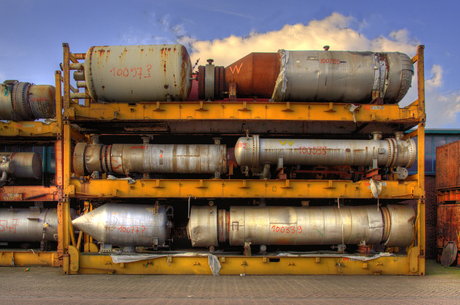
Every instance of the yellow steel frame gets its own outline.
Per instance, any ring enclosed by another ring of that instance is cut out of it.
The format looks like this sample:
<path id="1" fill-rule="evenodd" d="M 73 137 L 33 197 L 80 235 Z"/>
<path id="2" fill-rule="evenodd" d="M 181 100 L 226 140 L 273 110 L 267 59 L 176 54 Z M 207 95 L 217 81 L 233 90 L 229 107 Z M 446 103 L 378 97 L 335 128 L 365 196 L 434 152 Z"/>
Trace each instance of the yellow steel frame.
<path id="1" fill-rule="evenodd" d="M 61 159 L 62 131 L 62 97 L 61 85 L 62 79 L 60 71 L 56 71 L 55 75 L 56 89 L 55 93 L 56 99 L 56 118 L 47 123 L 39 121 L 24 121 L 16 122 L 10 121 L 4 122 L 0 122 L 0 138 L 8 139 L 8 141 L 20 144 L 25 141 L 34 140 L 55 142 L 56 154 L 56 160 L 57 182 L 55 186 L 46 187 L 42 186 L 4 186 L 0 188 L 0 201 L 5 201 L 11 203 L 29 201 L 59 201 L 62 197 L 62 166 L 59 161 Z M 44 252 L 31 250 L 18 250 L 16 249 L 0 251 L 0 266 L 23 266 L 38 265 L 58 267 L 62 265 L 62 259 L 64 243 L 58 238 L 58 251 L 48 251 Z"/>
<path id="2" fill-rule="evenodd" d="M 187 198 L 191 197 L 204 198 L 340 198 L 350 198 L 373 199 L 368 180 L 356 182 L 344 180 L 243 180 L 238 179 L 232 180 L 200 180 L 196 179 L 184 180 L 173 179 L 169 180 L 150 180 L 142 179 L 130 184 L 125 180 L 117 180 L 91 179 L 85 182 L 73 178 L 70 182 L 69 196 L 84 198 L 110 198 L 114 197 L 123 198 L 143 197 L 150 198 Z M 395 199 L 399 198 L 410 199 L 418 199 L 425 194 L 417 181 L 382 181 L 383 187 L 378 199 Z"/>
<path id="3" fill-rule="evenodd" d="M 11 137 L 16 137 L 20 136 L 29 137 L 50 137 L 55 136 L 60 132 L 60 128 L 58 122 L 52 122 L 48 124 L 47 123 L 35 121 L 31 122 L 17 122 L 10 121 L 6 122 L 0 122 L 0 136 Z"/>
<path id="4" fill-rule="evenodd" d="M 70 123 L 111 121 L 174 120 L 259 120 L 312 121 L 359 122 L 404 123 L 419 127 L 406 137 L 418 137 L 418 173 L 403 181 L 387 181 L 378 199 L 418 199 L 416 226 L 417 236 L 406 256 L 384 257 L 365 262 L 343 258 L 319 256 L 311 257 L 282 257 L 274 261 L 267 257 L 218 256 L 222 266 L 221 274 L 390 274 L 425 275 L 425 230 L 424 137 L 425 107 L 423 46 L 418 47 L 417 54 L 412 60 L 417 63 L 418 99 L 407 107 L 401 108 L 397 105 L 364 105 L 355 112 L 355 117 L 349 110 L 349 104 L 278 103 L 244 102 L 193 102 L 143 103 L 134 105 L 90 103 L 87 99 L 84 106 L 73 100 L 85 94 L 71 94 L 70 73 L 72 65 L 85 58 L 85 54 L 71 53 L 68 45 L 64 43 L 63 82 L 63 130 L 64 135 L 63 156 L 64 197 L 59 205 L 61 218 L 59 235 L 63 236 L 58 251 L 62 253 L 64 274 L 91 273 L 155 274 L 212 274 L 205 256 L 177 257 L 173 256 L 131 263 L 115 264 L 109 255 L 94 253 L 87 246 L 85 253 L 80 251 L 70 237 L 70 220 L 68 213 L 70 197 L 85 201 L 94 198 L 186 198 L 190 197 L 213 198 L 329 198 L 354 198 L 369 199 L 373 198 L 365 181 L 356 182 L 332 180 L 228 180 L 220 179 L 204 180 L 196 179 L 186 180 L 142 179 L 133 184 L 120 180 L 89 179 L 83 181 L 71 178 L 71 142 L 77 140 L 70 127 Z"/>
<path id="5" fill-rule="evenodd" d="M 35 252 L 31 250 L 2 250 L 0 253 L 0 266 L 26 266 L 37 265 L 58 267 L 60 266 L 57 257 L 57 253 L 52 251 L 48 252 Z"/>
<path id="6" fill-rule="evenodd" d="M 383 257 L 367 261 L 361 261 L 346 257 L 338 257 L 316 256 L 299 257 L 253 256 L 249 257 L 241 256 L 227 256 L 217 255 L 221 266 L 220 275 L 244 274 L 249 275 L 280 274 L 307 275 L 329 274 L 346 275 L 424 275 L 424 270 L 419 269 L 417 264 L 411 263 L 411 255 L 403 256 Z M 212 274 L 207 257 L 199 256 L 190 257 L 178 256 L 170 256 L 129 263 L 114 263 L 110 255 L 96 255 L 92 253 L 79 253 L 76 249 L 71 251 L 70 260 L 76 263 L 68 265 L 64 273 L 69 274 L 169 274 L 193 274 L 208 275 Z"/>
<path id="7" fill-rule="evenodd" d="M 133 105 L 112 103 L 106 104 L 92 103 L 88 106 L 73 104 L 64 113 L 64 117 L 76 122 L 91 120 L 108 121 L 119 120 L 159 120 L 163 121 L 180 120 L 247 120 L 264 121 L 268 120 L 285 121 L 308 121 L 355 122 L 364 122 L 368 121 L 386 123 L 414 122 L 415 125 L 423 116 L 418 105 L 412 104 L 402 109 L 397 105 L 364 105 L 356 110 L 354 115 L 349 110 L 351 104 L 335 103 L 299 103 L 240 102 L 221 101 L 217 102 L 208 102 L 197 101 L 195 102 L 170 102 L 142 103 Z"/>

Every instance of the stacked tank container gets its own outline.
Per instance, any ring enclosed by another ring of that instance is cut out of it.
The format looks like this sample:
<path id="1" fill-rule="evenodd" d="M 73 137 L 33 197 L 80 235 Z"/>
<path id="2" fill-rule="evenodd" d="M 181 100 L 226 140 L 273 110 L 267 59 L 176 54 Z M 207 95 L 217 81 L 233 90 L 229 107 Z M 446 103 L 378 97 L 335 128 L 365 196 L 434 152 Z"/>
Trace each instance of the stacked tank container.
<path id="1" fill-rule="evenodd" d="M 62 167 L 61 163 L 62 151 L 62 118 L 57 110 L 62 108 L 55 96 L 60 97 L 60 74 L 56 73 L 56 80 L 58 84 L 57 91 L 53 85 L 36 85 L 28 82 L 13 80 L 6 80 L 0 85 L 2 93 L 0 100 L 0 140 L 1 144 L 0 161 L 1 180 L 0 185 L 0 266 L 42 265 L 55 266 L 62 266 L 64 251 L 58 218 L 62 215 Z"/>
<path id="2" fill-rule="evenodd" d="M 70 215 L 62 219 L 64 258 L 64 273 L 187 274 L 392 274 L 421 275 L 425 274 L 424 197 L 424 126 L 425 118 L 423 46 L 418 47 L 417 54 L 412 58 L 396 53 L 316 51 L 281 51 L 277 53 L 252 53 L 224 68 L 212 61 L 193 72 L 187 50 L 180 45 L 134 46 L 96 46 L 83 53 L 72 53 L 68 44 L 63 44 L 63 194 L 62 203 L 66 210 L 78 209 L 81 216 L 72 222 Z M 397 104 L 407 91 L 415 69 L 419 99 L 403 109 Z M 409 177 L 407 168 L 418 163 L 418 173 Z M 403 204 L 409 199 L 418 200 L 416 208 Z M 71 233 L 73 227 L 80 233 L 75 236 Z M 405 135 L 406 131 L 415 127 L 416 131 Z"/>

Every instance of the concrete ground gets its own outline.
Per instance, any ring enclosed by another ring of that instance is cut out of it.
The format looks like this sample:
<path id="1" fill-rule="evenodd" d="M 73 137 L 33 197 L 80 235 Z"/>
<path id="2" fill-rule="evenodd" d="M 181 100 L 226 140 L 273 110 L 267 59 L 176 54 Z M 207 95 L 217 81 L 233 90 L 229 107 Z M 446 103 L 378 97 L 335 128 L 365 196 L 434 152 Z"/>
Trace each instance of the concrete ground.
<path id="1" fill-rule="evenodd" d="M 31 267 L 28 272 L 25 267 L 0 267 L 1 282 L 0 287 L 0 304 L 155 304 L 304 304 L 308 303 L 321 304 L 357 304 L 361 303 L 384 304 L 460 304 L 460 268 L 454 267 L 445 268 L 433 261 L 427 261 L 426 276 L 338 276 L 334 275 L 312 276 L 215 276 L 190 275 L 182 276 L 164 275 L 160 276 L 132 275 L 81 275 L 63 276 L 61 268 L 39 267 Z"/>

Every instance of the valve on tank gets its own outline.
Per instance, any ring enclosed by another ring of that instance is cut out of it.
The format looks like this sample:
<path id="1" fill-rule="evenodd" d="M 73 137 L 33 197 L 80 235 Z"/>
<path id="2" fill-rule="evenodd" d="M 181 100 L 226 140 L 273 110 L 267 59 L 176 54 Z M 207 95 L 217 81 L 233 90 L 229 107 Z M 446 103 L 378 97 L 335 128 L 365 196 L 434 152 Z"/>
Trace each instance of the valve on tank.
<path id="1" fill-rule="evenodd" d="M 0 85 L 0 120 L 29 121 L 38 119 L 53 118 L 55 117 L 55 89 L 53 86 L 45 85 L 36 85 L 26 82 L 19 82 L 15 80 L 8 80 L 1 84 Z"/>
<path id="2" fill-rule="evenodd" d="M 113 246 L 118 246 L 123 247 L 125 252 L 133 252 L 135 246 L 152 247 L 156 249 L 159 247 L 168 247 L 167 242 L 170 235 L 170 229 L 174 226 L 169 219 L 173 217 L 173 207 L 160 205 L 159 206 L 158 202 L 154 205 L 120 204 L 108 203 L 90 212 L 79 217 L 72 221 L 74 228 L 82 231 L 98 241 L 101 245 L 100 252 L 110 252 Z"/>

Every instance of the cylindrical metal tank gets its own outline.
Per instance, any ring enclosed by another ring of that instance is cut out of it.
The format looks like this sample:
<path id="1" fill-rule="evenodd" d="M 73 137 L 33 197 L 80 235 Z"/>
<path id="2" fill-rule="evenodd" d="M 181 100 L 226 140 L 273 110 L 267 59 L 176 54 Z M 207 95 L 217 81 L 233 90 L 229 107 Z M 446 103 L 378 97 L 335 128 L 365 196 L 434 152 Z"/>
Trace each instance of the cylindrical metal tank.
<path id="1" fill-rule="evenodd" d="M 84 65 L 84 72 L 87 91 L 94 101 L 131 103 L 163 101 L 182 101 L 188 98 L 191 88 L 191 65 L 189 55 L 185 47 L 178 44 L 170 45 L 147 45 L 125 46 L 95 46 L 90 48 L 87 53 Z"/>
<path id="2" fill-rule="evenodd" d="M 29 242 L 52 241 L 57 241 L 58 228 L 57 209 L 11 209 L 0 209 L 0 241 L 9 242 Z M 72 210 L 73 217 L 76 213 Z"/>
<path id="3" fill-rule="evenodd" d="M 35 152 L 18 152 L 14 153 L 10 152 L 4 152 L 0 154 L 0 163 L 10 162 L 14 164 L 14 171 L 10 174 L 14 177 L 21 178 L 29 178 L 40 179 L 42 176 L 42 160 L 39 154 Z"/>
<path id="4" fill-rule="evenodd" d="M 108 203 L 96 209 L 73 220 L 72 223 L 75 229 L 80 230 L 92 237 L 97 241 L 116 246 L 143 246 L 148 247 L 164 245 L 169 236 L 169 229 L 172 225 L 168 220 L 167 209 L 171 208 L 160 205 L 115 204 Z"/>
<path id="5" fill-rule="evenodd" d="M 280 71 L 272 97 L 273 101 L 325 102 L 368 103 L 378 98 L 383 99 L 384 103 L 390 104 L 399 102 L 405 95 L 410 87 L 413 74 L 413 65 L 410 57 L 405 54 L 397 52 L 382 53 L 341 51 L 290 51 L 280 50 L 281 65 Z"/>
<path id="6" fill-rule="evenodd" d="M 36 85 L 26 82 L 13 81 L 6 81 L 2 84 L 0 84 L 0 120 L 27 121 L 44 118 L 51 118 L 55 117 L 55 89 L 53 86 L 45 85 Z"/>
<path id="7" fill-rule="evenodd" d="M 117 144 L 109 145 L 78 143 L 75 148 L 73 159 L 73 164 L 75 173 L 81 176 L 90 174 L 94 171 L 103 172 L 110 172 L 127 174 L 134 173 L 226 173 L 227 169 L 226 156 L 226 146 L 214 144 L 206 145 L 202 145 L 144 144 L 140 145 L 126 144 Z"/>
<path id="8" fill-rule="evenodd" d="M 192 207 L 189 224 L 187 230 L 193 246 L 198 247 L 217 246 L 217 236 L 219 236 L 219 242 L 229 241 L 230 245 L 242 246 L 247 242 L 257 245 L 309 245 L 368 244 L 383 243 L 388 246 L 407 246 L 412 242 L 414 235 L 414 229 L 415 213 L 412 207 L 407 205 L 402 206 L 390 205 L 380 209 L 375 206 L 309 207 L 231 207 L 229 212 L 211 207 Z M 383 216 L 388 211 L 393 215 L 388 218 Z M 398 236 L 393 240 L 390 236 Z"/>
<path id="9" fill-rule="evenodd" d="M 339 140 L 317 139 L 260 139 L 258 135 L 254 135 L 250 137 L 242 137 L 238 139 L 235 148 L 235 157 L 238 165 L 258 168 L 265 164 L 303 165 L 344 166 L 372 166 L 375 159 L 378 167 L 392 168 L 397 166 L 410 168 L 414 164 L 416 157 L 416 143 L 413 139 L 402 140 L 395 138 L 388 138 L 383 140 L 379 140 L 379 136 L 375 135 L 371 140 L 359 140 L 343 139 Z"/>

